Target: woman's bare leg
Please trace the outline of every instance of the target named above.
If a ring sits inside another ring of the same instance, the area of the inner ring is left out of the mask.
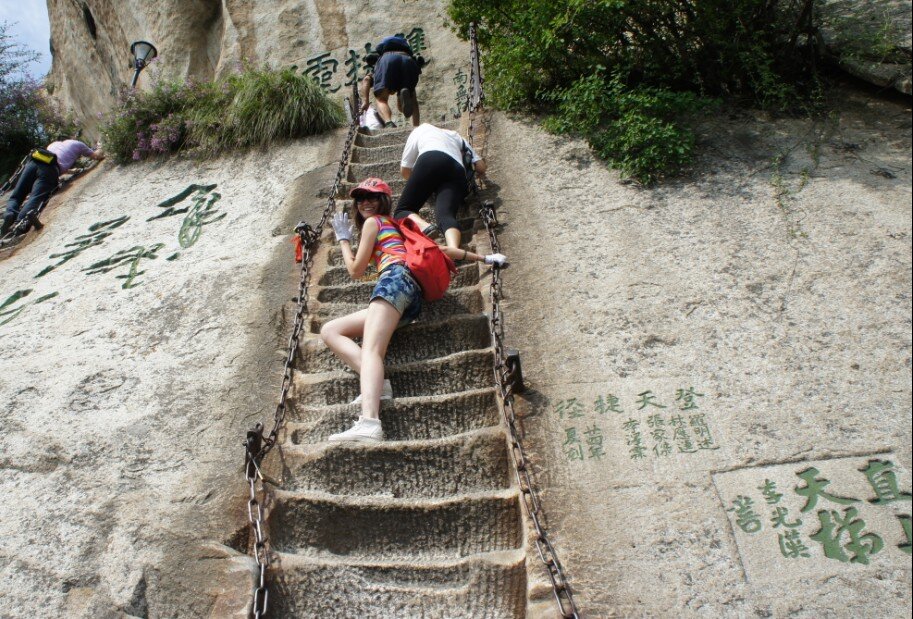
[[[330,321],[323,325],[320,332],[320,337],[328,347],[347,365],[357,373],[361,373],[361,365],[362,349],[354,342],[353,338],[363,336],[369,309],[365,309]]]
[[[364,325],[363,342],[361,353],[361,395],[362,417],[378,420],[384,376],[384,359],[389,342],[401,318],[400,312],[387,301],[375,298],[369,305]]]

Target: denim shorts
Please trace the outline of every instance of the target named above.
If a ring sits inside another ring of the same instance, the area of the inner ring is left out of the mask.
[[[401,314],[401,319],[398,326],[403,326],[412,322],[417,318],[421,310],[422,300],[422,290],[405,265],[401,263],[396,263],[388,267],[381,273],[372,293],[371,301],[377,298],[381,298],[393,305]]]

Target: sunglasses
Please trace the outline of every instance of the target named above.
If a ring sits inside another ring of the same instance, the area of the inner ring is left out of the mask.
[[[368,201],[377,201],[381,200],[382,194],[378,193],[368,193],[364,194],[360,194],[354,197],[354,200],[356,203]]]

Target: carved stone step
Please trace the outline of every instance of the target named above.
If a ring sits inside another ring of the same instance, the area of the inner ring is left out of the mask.
[[[350,496],[381,496],[397,498],[441,498],[453,495],[503,490],[510,487],[506,440],[500,428],[490,428],[456,436],[422,441],[368,443],[323,443],[311,446],[285,446],[284,462],[287,472],[282,488],[292,491],[311,491]]]
[[[493,380],[493,352],[489,350],[462,352],[431,361],[424,361],[391,367],[387,373],[393,387],[394,397],[413,397],[453,393],[490,387]],[[350,373],[335,372],[315,375],[295,373],[289,398],[298,406],[322,406],[344,404],[352,401],[360,392],[359,377]]]
[[[396,330],[387,351],[385,366],[392,367],[401,364],[443,357],[461,351],[488,348],[491,344],[488,320],[483,314],[458,316],[441,322],[417,322]],[[297,367],[302,372],[315,373],[345,370],[346,366],[313,334],[302,339],[299,349],[299,359]]]
[[[365,133],[360,133],[356,135],[355,142],[356,149],[361,148],[374,148],[396,146],[402,149],[411,131],[411,127],[405,129],[397,128],[397,130],[380,132],[372,135]]]
[[[270,591],[269,608],[278,617],[357,617],[361,619],[420,618],[427,619],[521,619],[525,616],[526,574],[523,551],[517,550],[471,556],[464,559],[423,563],[400,563],[385,561],[317,560],[292,554],[280,553],[278,563],[282,567],[275,572]]]
[[[519,498],[515,489],[468,495],[438,500],[425,500],[359,497],[342,497],[318,493],[275,491],[275,503],[268,517],[269,535],[272,547],[281,552],[304,554],[314,557],[339,556],[362,557],[382,557],[386,560],[409,559],[417,558],[426,560],[460,558],[477,553],[515,549],[522,544]]]
[[[482,298],[478,289],[470,287],[448,290],[442,299],[431,302],[423,302],[422,308],[419,320],[423,322],[442,320],[463,314],[478,314],[483,310]],[[323,303],[314,308],[309,324],[310,332],[319,333],[320,327],[331,319],[366,309],[367,303],[361,303]]]
[[[372,148],[383,147],[398,144],[401,148],[405,143],[412,128],[411,122],[405,127],[398,127],[394,129],[386,129],[374,132],[360,132],[356,135],[355,142],[355,147],[366,148]],[[460,122],[458,119],[441,123],[435,123],[439,128],[459,131]]]
[[[498,425],[500,418],[495,389],[489,387],[477,390],[427,397],[397,398],[390,401],[382,401],[380,415],[386,441],[403,441],[435,439]],[[360,412],[360,406],[347,404],[324,407],[304,407],[292,403],[289,413],[290,418],[296,420],[288,422],[288,434],[291,444],[298,445],[325,441],[329,435],[348,429]]]
[[[373,148],[361,148],[357,147],[352,150],[351,163],[372,163],[388,161],[400,162],[403,149],[403,145],[395,144],[395,145]]]
[[[401,179],[400,160],[366,163],[361,164],[353,163],[349,165],[347,181],[360,182],[366,178],[375,177],[383,179],[389,184],[393,180]]]

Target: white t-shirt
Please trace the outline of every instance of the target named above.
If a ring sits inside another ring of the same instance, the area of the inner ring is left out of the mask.
[[[407,140],[401,159],[401,167],[411,169],[413,168],[418,157],[428,151],[438,151],[446,153],[463,166],[462,147],[465,141],[456,131],[442,129],[428,123],[423,123],[412,131]],[[482,160],[467,142],[466,144],[472,154],[472,164]]]

